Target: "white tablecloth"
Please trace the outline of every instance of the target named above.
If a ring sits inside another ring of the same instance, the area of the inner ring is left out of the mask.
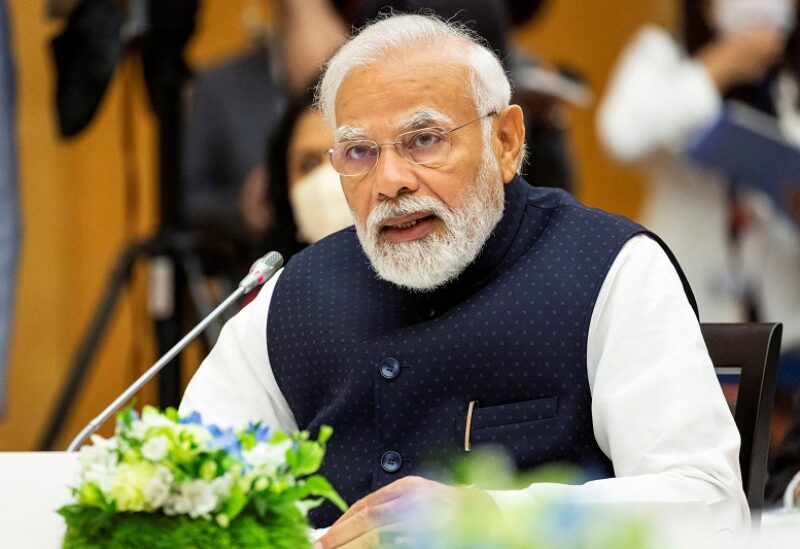
[[[77,454],[61,452],[0,452],[0,548],[19,549],[44,549],[60,547],[65,530],[64,520],[55,510],[71,501],[70,485],[75,484],[78,474]]]

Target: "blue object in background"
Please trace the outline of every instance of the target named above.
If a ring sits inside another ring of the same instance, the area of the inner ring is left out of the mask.
[[[10,348],[10,339],[13,316],[15,283],[17,268],[17,262],[21,236],[17,182],[17,170],[15,132],[15,91],[14,68],[12,56],[9,13],[5,0],[0,0],[0,417],[4,414],[6,406],[6,385]]]
[[[742,183],[761,190],[771,198],[779,213],[789,216],[789,208],[786,202],[788,187],[800,188],[800,147],[790,142],[781,134],[776,119],[742,103],[732,102],[726,104],[719,117],[704,130],[700,132],[688,146],[686,152],[688,159],[696,163],[719,171],[732,183]]]

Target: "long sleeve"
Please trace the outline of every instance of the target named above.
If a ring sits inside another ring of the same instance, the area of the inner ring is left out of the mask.
[[[181,414],[188,414],[194,411],[200,412],[205,422],[224,426],[241,427],[252,421],[260,421],[274,429],[289,432],[297,431],[297,425],[290,408],[280,391],[269,364],[266,341],[266,329],[269,306],[273,292],[281,271],[265,284],[257,297],[225,325],[216,344],[189,383],[179,408]]]
[[[739,435],[716,378],[695,317],[676,272],[660,246],[646,236],[638,236],[626,244],[607,275],[594,308],[588,338],[587,369],[592,395],[593,429],[599,446],[613,462],[616,478],[591,481],[582,485],[534,484],[520,491],[489,491],[501,508],[538,498],[566,498],[581,503],[626,504],[657,509],[660,514],[681,520],[685,517],[706,517],[712,533],[744,526],[750,515],[742,488],[738,461]]]
[[[712,80],[702,65],[685,54],[665,30],[649,25],[641,30],[623,53],[598,112],[597,124],[600,140],[614,157],[621,162],[632,162],[641,160],[652,154],[666,149],[679,150],[694,133],[712,121],[721,108],[721,98]]]

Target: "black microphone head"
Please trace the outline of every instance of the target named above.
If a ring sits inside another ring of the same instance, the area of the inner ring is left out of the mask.
[[[274,275],[283,265],[283,257],[277,252],[271,251],[260,258],[253,263],[247,276],[245,276],[239,284],[239,288],[244,288],[246,294],[257,286],[262,284]]]

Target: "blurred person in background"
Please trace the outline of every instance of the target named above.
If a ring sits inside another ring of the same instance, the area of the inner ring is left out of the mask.
[[[690,140],[716,120],[725,100],[737,99],[775,118],[786,138],[800,145],[800,107],[798,89],[800,73],[800,36],[796,28],[797,8],[795,0],[686,0],[683,4],[683,45],[664,29],[650,25],[639,31],[622,55],[598,114],[599,137],[613,156],[621,162],[640,162],[648,174],[641,223],[661,235],[678,257],[695,292],[703,322],[780,321],[784,323],[783,350],[772,442],[777,444],[785,433],[791,412],[791,390],[796,388],[800,337],[800,235],[789,219],[780,216],[764,193],[732,185],[721,173],[693,165],[682,155]]]
[[[334,141],[332,132],[319,111],[310,109],[313,102],[313,86],[309,86],[304,93],[295,99],[276,128],[268,145],[267,160],[269,185],[266,199],[274,208],[274,222],[268,237],[268,248],[280,252],[287,261],[295,253],[307,245],[315,242],[330,234],[353,224],[352,214],[343,194],[338,173],[332,167],[328,159],[328,152]]]
[[[281,62],[275,42],[273,29],[262,20],[257,10],[262,0],[242,3],[243,24],[252,44],[247,52],[225,60],[197,73],[193,81],[187,109],[184,154],[183,194],[184,200],[183,218],[188,227],[196,231],[209,250],[216,250],[205,259],[211,271],[230,270],[230,276],[236,278],[250,263],[254,257],[263,253],[266,235],[272,224],[273,210],[267,199],[268,182],[263,164],[263,153],[266,143],[284,110],[286,93],[283,86]],[[235,265],[225,265],[233,257]]]
[[[360,28],[383,13],[390,10],[407,13],[423,11],[436,14],[446,19],[465,24],[483,38],[502,61],[508,54],[508,44],[509,14],[506,0],[280,0],[278,3],[281,21],[280,41],[287,86],[293,93],[300,93],[308,82],[316,81],[320,75],[320,68],[344,43],[351,28]],[[534,12],[540,2],[536,1],[531,3]]]

